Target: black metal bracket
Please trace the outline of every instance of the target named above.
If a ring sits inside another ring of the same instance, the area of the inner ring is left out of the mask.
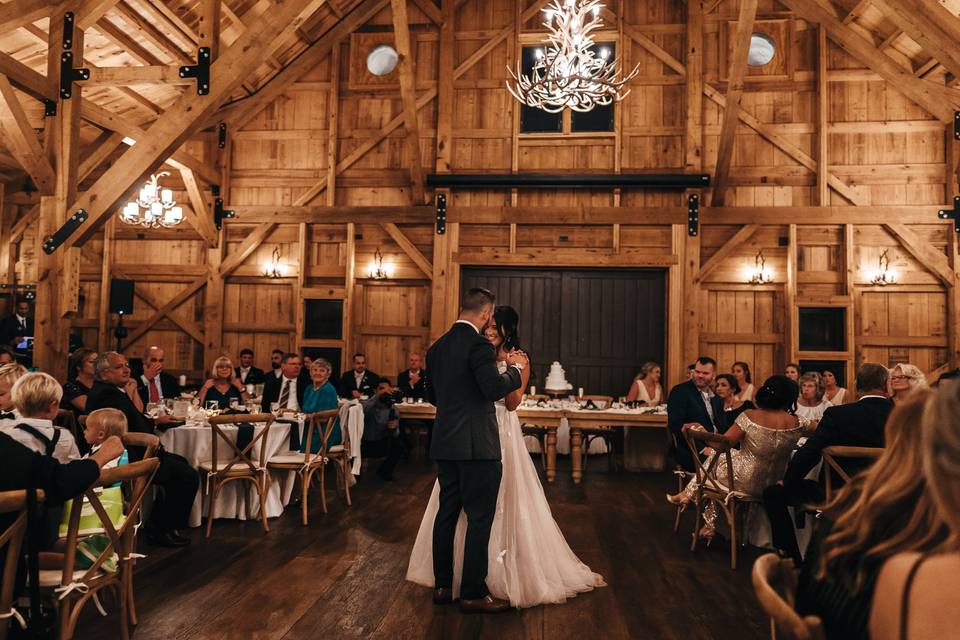
[[[954,139],[960,141],[960,111],[955,111],[954,128]]]
[[[443,192],[436,195],[436,233],[439,235],[444,235],[446,228],[446,196]]]
[[[62,45],[62,49],[67,50],[72,49],[73,45],[74,21],[75,17],[73,12],[65,12],[63,22]]]
[[[960,196],[955,196],[953,202],[953,210],[940,210],[937,216],[941,219],[953,219],[956,233],[960,233]]]
[[[699,194],[691,194],[688,199],[688,236],[697,236],[699,232]]]
[[[227,137],[227,124],[224,122],[220,122],[218,125],[218,149],[224,149],[226,145]]]
[[[225,210],[223,200],[222,198],[217,197],[214,201],[214,220],[217,230],[221,230],[223,218],[234,218],[236,214],[234,210]]]
[[[221,188],[219,184],[211,184],[210,186],[212,194],[215,197],[219,197],[221,193]]]
[[[90,217],[86,210],[81,208],[76,211],[54,234],[45,239],[42,248],[45,253],[50,255],[60,246]]]
[[[45,99],[43,100],[44,108],[44,117],[55,117],[57,114],[57,102],[53,100]]]
[[[200,47],[198,51],[197,65],[180,66],[178,75],[182,78],[197,78],[197,95],[208,95],[210,86],[210,74],[211,52],[209,47]]]
[[[88,80],[91,72],[86,68],[73,68],[73,54],[71,50],[73,45],[74,17],[73,12],[65,12],[64,17],[62,44],[64,50],[61,55],[60,74],[60,89],[59,94],[62,99],[69,99],[72,95],[72,84],[77,81]],[[53,114],[50,113],[50,107],[46,106],[45,115],[51,115],[56,115],[56,109],[54,104]]]

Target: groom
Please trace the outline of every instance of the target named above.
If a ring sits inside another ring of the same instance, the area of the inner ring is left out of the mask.
[[[521,386],[520,371],[529,364],[526,356],[518,352],[509,353],[507,372],[499,374],[494,347],[482,336],[493,315],[495,298],[490,291],[474,287],[462,299],[460,316],[452,328],[432,345],[426,356],[431,373],[427,389],[428,399],[438,407],[429,454],[437,463],[440,489],[439,508],[434,524],[432,549],[435,580],[434,604],[453,603],[453,575],[454,537],[461,508],[466,514],[468,523],[465,542],[460,607],[464,613],[491,613],[505,611],[510,608],[509,602],[493,598],[486,587],[488,544],[495,511],[502,470],[498,427],[494,403]]]

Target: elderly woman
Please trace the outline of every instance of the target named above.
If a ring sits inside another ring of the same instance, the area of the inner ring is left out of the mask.
[[[215,360],[212,370],[213,377],[205,382],[198,395],[201,406],[206,406],[207,402],[216,401],[219,409],[224,410],[228,409],[232,400],[236,399],[240,403],[245,403],[248,399],[245,389],[239,378],[235,376],[235,371],[231,360],[223,355]]]
[[[304,391],[302,410],[306,413],[314,413],[338,408],[339,398],[336,390],[329,381],[332,371],[331,363],[322,358],[318,358],[312,361],[309,371],[311,383]],[[342,443],[342,437],[339,418],[337,418],[327,444],[333,446]],[[311,453],[316,453],[322,447],[322,439],[317,433],[311,441]],[[305,441],[300,448],[305,449]]]
[[[898,402],[903,400],[915,390],[928,387],[925,375],[918,367],[905,363],[897,365],[891,369],[888,385],[889,389],[890,397],[893,402]]]
[[[800,379],[800,395],[798,399],[796,415],[812,422],[819,422],[825,410],[833,404],[825,398],[825,386],[821,374],[811,372],[802,375]]]
[[[644,402],[647,406],[658,406],[663,400],[663,391],[660,383],[661,375],[661,366],[655,362],[650,361],[644,364],[630,389],[627,398],[628,402],[640,401]]]

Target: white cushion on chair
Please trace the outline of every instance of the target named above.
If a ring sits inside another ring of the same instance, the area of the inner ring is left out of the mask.
[[[344,446],[342,445],[337,445],[333,446],[328,449],[328,453],[338,453],[344,451]]]
[[[53,588],[60,587],[63,573],[62,569],[39,570],[39,585],[43,588]],[[71,579],[77,582],[86,572],[86,570],[75,570]],[[93,577],[97,577],[103,574],[98,570]]]
[[[273,456],[268,459],[268,465],[279,464],[291,464],[302,465],[304,462],[305,453],[287,453],[285,454],[280,454]]]
[[[226,474],[230,476],[239,475],[253,475],[253,471],[244,462],[236,462]],[[208,473],[213,471],[213,465],[211,460],[203,460],[198,463],[197,468],[202,471]],[[217,474],[222,474],[229,463],[229,461],[218,462]]]

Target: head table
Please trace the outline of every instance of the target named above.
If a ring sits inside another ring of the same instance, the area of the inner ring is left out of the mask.
[[[625,430],[625,468],[636,471],[663,470],[666,461],[667,441],[666,435],[667,419],[666,413],[651,413],[647,410],[627,409],[623,408],[602,410],[582,409],[572,403],[564,403],[559,407],[522,405],[516,410],[521,424],[538,426],[546,429],[546,467],[545,472],[548,482],[554,482],[556,475],[556,453],[565,453],[558,444],[558,437],[568,441],[566,450],[571,453],[572,478],[575,483],[580,483],[583,473],[583,440],[582,429],[594,427],[619,427]],[[435,419],[437,407],[428,403],[397,403],[401,418],[412,419]]]
[[[188,424],[167,429],[159,434],[162,445],[166,450],[181,455],[195,468],[203,461],[211,458],[213,432],[208,424],[196,425]],[[231,482],[224,485],[212,509],[213,518],[247,519],[246,504],[250,505],[250,518],[255,519],[259,518],[259,502],[255,490],[249,483]],[[361,462],[360,448],[364,425],[362,408],[356,401],[340,405],[340,424],[345,439],[349,439],[350,452],[353,459],[353,475],[359,475]],[[279,418],[271,425],[266,441],[266,459],[276,455],[290,453],[290,429],[300,429],[299,423],[294,419]],[[285,506],[290,502],[294,486],[294,471],[270,471],[275,476],[280,473],[288,474],[284,482],[271,482],[266,500],[267,516],[271,518],[281,515]],[[201,475],[201,484],[190,514],[189,523],[191,527],[201,526],[202,515],[209,515],[210,505],[204,505],[206,493],[206,478]],[[233,451],[222,442],[218,449],[218,459],[226,463],[233,458]],[[235,440],[239,429],[236,425],[221,425],[221,430],[230,438]],[[259,458],[262,440],[258,440],[248,455],[256,464]],[[258,424],[254,426],[254,436],[259,435],[265,426]],[[281,486],[287,488],[281,496]],[[304,436],[302,431],[297,440]]]

